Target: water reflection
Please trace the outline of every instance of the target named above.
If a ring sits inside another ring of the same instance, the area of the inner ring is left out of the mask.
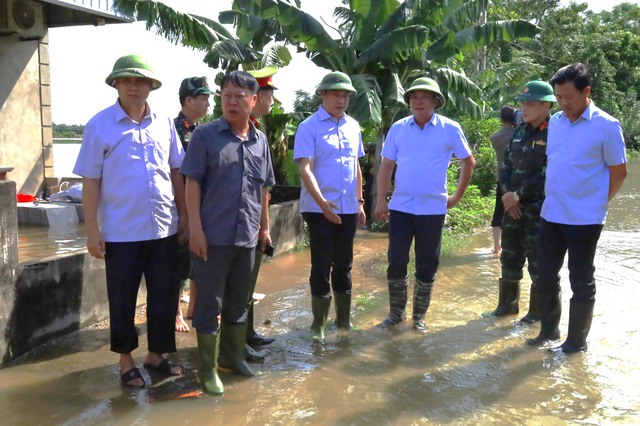
[[[640,168],[634,163],[620,197],[615,201],[597,253],[598,294],[588,353],[568,356],[526,346],[522,341],[537,334],[538,326],[516,326],[517,316],[483,319],[480,314],[495,307],[500,261],[491,255],[491,235],[480,231],[463,251],[442,261],[427,319],[429,333],[417,333],[406,323],[391,331],[376,327],[388,310],[384,274],[386,235],[365,233],[358,234],[354,266],[354,295],[358,299],[354,322],[360,329],[346,338],[331,326],[325,345],[313,344],[309,338],[310,298],[308,287],[309,255],[306,251],[290,254],[264,264],[257,290],[267,295],[256,307],[256,321],[267,321],[258,330],[278,339],[266,348],[267,358],[259,367],[266,375],[252,379],[222,373],[226,394],[222,398],[199,397],[194,371],[198,363],[194,333],[177,334],[179,351],[173,358],[189,370],[186,376],[169,382],[142,371],[151,386],[144,390],[123,389],[119,386],[115,356],[108,351],[108,335],[104,329],[85,330],[39,349],[0,372],[0,411],[6,424],[301,424],[470,424],[640,424],[640,364],[636,358],[640,350],[639,313],[635,285],[640,279],[637,257],[640,237],[637,190],[640,185]],[[559,329],[566,334],[569,295],[567,269],[562,270],[564,316]],[[143,336],[138,361],[146,349]],[[527,294],[523,294],[521,309],[527,307]],[[140,323],[142,335],[146,333],[145,323]]]
[[[21,263],[45,260],[80,251],[86,249],[86,231],[83,223],[69,223],[49,227],[39,226],[26,226],[20,225],[18,231],[18,248],[19,262]]]

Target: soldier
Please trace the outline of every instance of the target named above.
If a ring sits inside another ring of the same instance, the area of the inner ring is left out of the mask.
[[[206,77],[191,77],[183,80],[179,89],[179,99],[181,106],[181,110],[178,115],[174,120],[175,126],[185,152],[187,150],[192,131],[197,127],[198,121],[206,115],[210,105],[209,101],[210,95],[216,93],[209,89]],[[180,245],[179,258],[181,287],[184,289],[187,285],[189,288],[189,303],[186,316],[189,320],[193,315],[193,308],[196,296],[196,288],[195,281],[190,279],[191,269],[191,263],[188,240]],[[189,328],[187,324],[184,320],[179,300],[175,324],[175,330],[179,332],[188,332]]]
[[[499,281],[499,299],[498,306],[490,315],[497,316],[519,313],[520,280],[523,276],[523,267],[526,259],[531,280],[529,311],[520,321],[524,323],[533,323],[539,319],[537,307],[537,238],[540,220],[540,211],[544,200],[547,130],[551,108],[556,100],[551,86],[546,82],[537,80],[528,82],[515,100],[520,101],[524,122],[516,127],[499,172],[500,183],[503,194],[502,199],[505,210],[502,226],[501,255],[502,276]]]

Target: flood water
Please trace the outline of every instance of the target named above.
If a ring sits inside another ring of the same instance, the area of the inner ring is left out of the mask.
[[[404,324],[391,331],[375,327],[387,314],[386,282],[384,276],[387,235],[364,232],[358,233],[353,275],[356,309],[353,321],[360,329],[344,337],[331,328],[325,344],[312,344],[308,330],[311,320],[308,284],[309,256],[307,250],[285,255],[263,265],[257,291],[267,294],[256,307],[256,321],[269,320],[259,330],[278,339],[266,348],[268,358],[258,365],[265,376],[248,379],[222,372],[226,395],[219,397],[200,396],[194,379],[198,361],[194,332],[177,335],[179,351],[172,358],[187,368],[186,377],[168,381],[142,370],[149,386],[141,391],[122,388],[119,383],[116,355],[108,351],[108,330],[98,328],[82,331],[40,348],[0,371],[0,423],[8,425],[54,424],[75,425],[109,424],[116,425],[238,424],[355,425],[489,424],[493,425],[640,424],[640,305],[638,301],[640,230],[639,216],[640,164],[634,162],[621,194],[615,200],[596,256],[598,293],[588,352],[569,356],[523,345],[525,338],[536,336],[540,326],[518,326],[515,321],[526,312],[529,283],[525,283],[519,317],[481,318],[481,314],[496,307],[499,260],[490,254],[491,238],[488,229],[473,237],[466,249],[442,260],[427,321],[430,330],[424,335]],[[563,297],[562,336],[566,335],[570,292],[567,271],[563,269]],[[141,347],[134,353],[140,367],[146,350],[146,328],[141,324]]]

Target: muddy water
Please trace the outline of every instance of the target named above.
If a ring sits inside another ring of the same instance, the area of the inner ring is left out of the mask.
[[[514,318],[482,319],[481,313],[495,308],[500,262],[490,254],[490,236],[487,231],[474,236],[465,250],[443,260],[437,278],[433,301],[426,318],[430,330],[424,335],[402,325],[393,331],[375,327],[386,315],[387,303],[384,270],[386,235],[362,232],[358,235],[353,275],[356,304],[354,323],[361,329],[345,336],[330,328],[326,344],[311,344],[308,329],[311,320],[308,285],[309,256],[307,251],[290,254],[264,264],[257,291],[268,294],[256,307],[256,320],[269,323],[258,328],[267,335],[278,336],[275,343],[267,347],[267,361],[258,365],[265,373],[262,378],[250,379],[223,373],[226,392],[223,397],[200,396],[194,383],[197,358],[194,332],[178,335],[179,352],[173,358],[189,370],[185,377],[169,381],[143,371],[149,385],[145,390],[122,389],[119,385],[114,355],[108,351],[108,332],[103,329],[86,330],[39,349],[0,372],[0,411],[3,424],[127,425],[200,424],[299,424],[303,425],[348,424],[358,425],[479,424],[640,424],[640,332],[636,285],[640,280],[638,253],[640,245],[639,193],[640,167],[635,163],[621,194],[614,203],[608,223],[600,241],[597,259],[598,294],[588,353],[566,356],[523,345],[524,338],[537,335],[538,326],[517,326]],[[561,331],[566,333],[569,291],[567,271],[563,270],[564,304]],[[141,323],[141,348],[136,353],[140,365],[146,348],[145,327]],[[527,282],[520,310],[526,310]]]

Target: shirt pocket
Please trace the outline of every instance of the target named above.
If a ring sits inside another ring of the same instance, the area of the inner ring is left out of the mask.
[[[265,174],[264,172],[265,168],[266,158],[260,154],[253,152],[248,148],[245,152],[245,175],[251,180],[255,182],[261,183],[265,183]]]

